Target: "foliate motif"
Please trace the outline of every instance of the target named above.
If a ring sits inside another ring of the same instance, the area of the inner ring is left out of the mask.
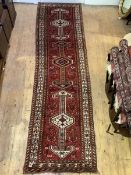
[[[28,172],[57,171],[59,172],[68,171],[80,172],[85,171],[96,171],[96,161],[94,133],[92,113],[92,107],[90,87],[90,82],[88,68],[86,68],[86,60],[85,45],[83,35],[83,30],[81,26],[82,21],[81,18],[81,8],[79,4],[39,4],[38,9],[37,23],[36,58],[36,66],[34,90],[29,134],[26,159],[24,168],[24,172]]]

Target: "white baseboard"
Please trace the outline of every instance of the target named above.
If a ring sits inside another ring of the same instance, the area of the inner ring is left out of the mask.
[[[14,0],[14,2],[25,3],[32,3],[37,4],[38,2],[42,2],[49,3],[47,2],[52,3],[84,3],[85,0],[38,0],[40,1],[36,0]]]
[[[119,1],[120,0],[85,0],[85,4],[92,5],[117,5],[118,7]]]
[[[32,3],[37,4],[39,2],[48,2],[51,3],[49,2],[60,3],[84,3],[88,5],[118,5],[119,4],[119,0],[14,0],[14,2],[25,3]]]

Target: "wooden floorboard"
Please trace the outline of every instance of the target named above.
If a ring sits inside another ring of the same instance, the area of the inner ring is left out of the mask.
[[[22,175],[23,171],[22,172],[25,156],[27,139],[31,105],[34,72],[35,60],[35,24],[37,5],[16,4],[17,16],[15,26],[11,37],[6,66],[3,75],[3,79],[1,91],[0,108],[0,175]],[[113,135],[106,133],[106,131],[110,122],[108,111],[108,101],[106,96],[104,87],[105,79],[105,69],[106,61],[105,59],[109,50],[112,46],[117,45],[123,36],[130,31],[130,26],[126,26],[124,21],[118,19],[118,8],[113,6],[109,7],[103,6],[105,7],[85,6],[83,8],[83,13],[84,25],[87,48],[89,66],[92,86],[92,91],[94,115],[94,122],[96,137],[98,171],[96,175],[131,175],[131,139],[118,134],[113,133],[114,130],[112,126],[110,131]],[[61,173],[61,175],[78,175],[78,173]],[[84,175],[91,175],[94,173],[81,173]],[[46,175],[52,175],[52,173],[43,173]]]

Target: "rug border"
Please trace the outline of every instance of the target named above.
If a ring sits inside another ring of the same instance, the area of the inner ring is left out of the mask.
[[[92,93],[91,88],[92,90],[91,86],[91,82],[90,75],[89,66],[87,52],[88,52],[87,49],[86,41],[85,37],[85,33],[83,19],[82,5],[81,3],[79,8],[80,8],[81,25],[83,40],[84,48],[83,46],[84,54],[86,69],[86,77],[88,84],[88,95],[90,103],[88,103],[90,114],[89,112],[90,117],[91,125],[90,124],[92,136],[92,145],[93,155],[92,164],[93,162],[95,166],[94,167],[95,171],[97,171],[97,161],[96,148],[96,144],[95,137],[96,139],[95,132],[94,124],[93,105]]]

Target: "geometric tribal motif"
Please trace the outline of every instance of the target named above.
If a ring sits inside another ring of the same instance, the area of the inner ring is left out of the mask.
[[[86,52],[82,21],[81,4],[49,4],[39,3],[37,12],[36,35],[36,61],[35,72],[34,87],[30,122],[29,129],[27,149],[24,169],[24,173],[36,173],[48,171],[59,172],[79,172],[90,171],[92,172],[96,171],[96,156],[95,141],[93,121],[92,103],[90,82],[90,78],[88,68],[88,64],[86,60]]]

